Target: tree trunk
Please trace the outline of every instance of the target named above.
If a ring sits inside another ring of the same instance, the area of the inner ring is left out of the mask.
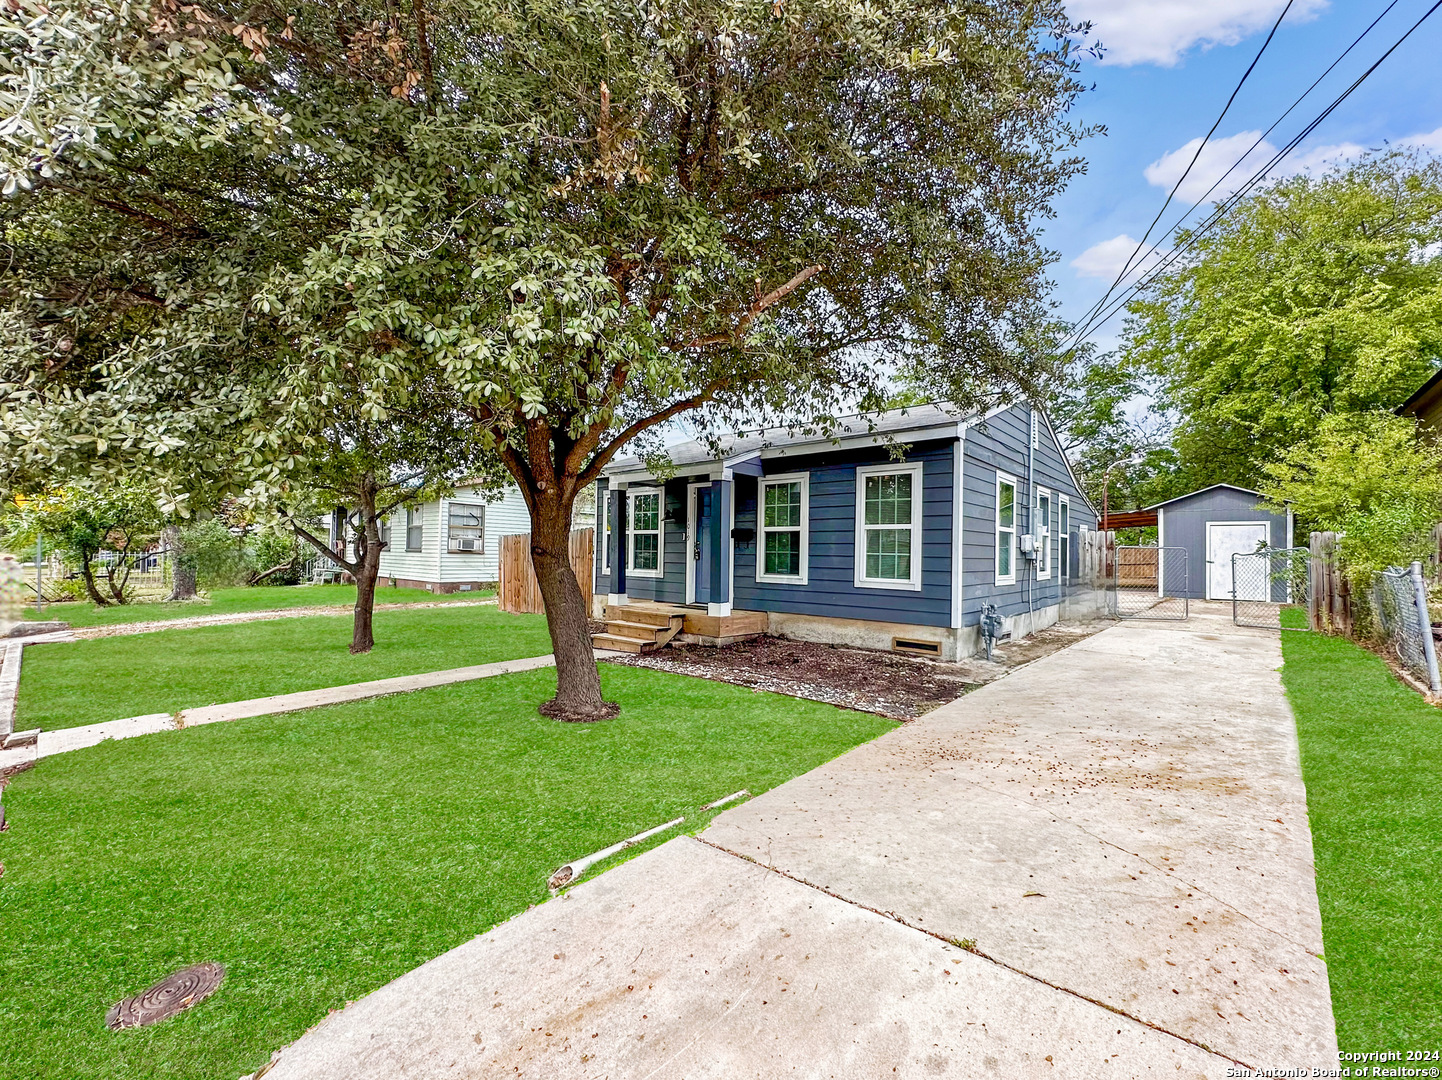
[[[374,646],[373,620],[376,584],[378,576],[381,549],[378,541],[368,544],[363,552],[358,552],[356,568],[351,571],[356,580],[357,595],[354,611],[353,638],[349,651],[353,654],[369,653]],[[367,530],[374,528],[374,521],[367,523]]]
[[[181,601],[194,599],[197,595],[197,581],[196,568],[183,551],[179,526],[172,523],[165,526],[161,535],[162,547],[170,553],[172,569],[172,592],[166,599],[170,601]]]
[[[556,696],[539,708],[544,715],[567,722],[588,722],[615,717],[620,706],[603,700],[590,632],[589,616],[581,589],[570,561],[570,507],[547,491],[536,495],[532,510],[531,557],[544,603],[555,658],[558,685]]]
[[[81,574],[88,594],[94,603],[99,607],[109,606],[109,602],[99,591],[95,580],[91,563],[91,553],[81,551]]]

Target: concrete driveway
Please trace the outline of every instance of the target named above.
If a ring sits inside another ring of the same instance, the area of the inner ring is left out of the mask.
[[[736,1077],[1226,1077],[1228,1067],[1287,1069],[1335,1066],[1336,1048],[1294,726],[1276,671],[1282,661],[1275,634],[1233,628],[1220,605],[1200,605],[1189,624],[1127,623],[1077,643],[718,817],[699,838],[680,837],[436,959],[330,1018],[276,1058],[268,1080],[331,1077],[731,1078]]]

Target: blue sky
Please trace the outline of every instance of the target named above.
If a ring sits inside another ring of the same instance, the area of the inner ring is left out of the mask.
[[[1058,201],[1056,219],[1045,223],[1044,241],[1062,257],[1051,269],[1062,316],[1075,319],[1104,292],[1159,208],[1201,136],[1207,132],[1286,0],[1071,0],[1073,17],[1090,19],[1106,53],[1101,61],[1085,60],[1082,78],[1096,89],[1083,94],[1074,113],[1080,122],[1105,124],[1109,132],[1083,145],[1089,168]],[[1204,191],[1386,6],[1386,0],[1294,0],[1291,11],[1181,191],[1192,197],[1175,201],[1161,224],[1167,225]],[[1442,13],[1440,9],[1298,148],[1283,171],[1315,168],[1387,143],[1411,143],[1442,152]],[[1400,0],[1393,10],[1268,140],[1279,147],[1295,135],[1425,12],[1434,0]],[[1095,338],[1109,348],[1122,320],[1118,315]],[[1231,177],[1251,175],[1269,154]]]

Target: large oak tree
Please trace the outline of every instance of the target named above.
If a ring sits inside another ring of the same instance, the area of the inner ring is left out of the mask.
[[[380,421],[405,408],[413,385],[468,422],[524,494],[532,519],[532,554],[556,649],[559,688],[550,714],[583,720],[606,715],[567,544],[575,499],[623,446],[655,452],[661,425],[686,415],[705,432],[758,416],[824,427],[843,407],[878,403],[892,374],[961,405],[1038,379],[1046,363],[1026,346],[1043,320],[1045,251],[1035,234],[1076,160],[1074,27],[1057,0],[411,0],[347,0],[341,4],[157,0],[151,7],[59,0],[9,0],[0,10],[7,67],[0,70],[0,101],[16,118],[2,129],[6,270],[0,388],[6,475],[17,485],[55,468],[107,471],[143,460],[184,485],[201,468],[275,484],[297,463],[286,434],[293,417],[340,400]]]

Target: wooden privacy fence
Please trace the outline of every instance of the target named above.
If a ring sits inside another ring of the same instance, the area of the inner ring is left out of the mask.
[[[1337,533],[1329,531],[1311,532],[1309,568],[1310,588],[1308,617],[1310,629],[1339,634],[1351,637],[1354,631],[1354,614],[1350,584],[1337,557]]]
[[[1078,533],[1077,572],[1079,582],[1098,588],[1107,586],[1115,569],[1116,547],[1114,531],[1100,531],[1082,530]]]
[[[500,537],[499,560],[499,607],[504,611],[517,614],[544,613],[545,607],[534,571],[530,550],[530,534],[516,534]],[[574,529],[570,537],[570,563],[577,577],[588,615],[591,609],[593,590],[594,528]]]

